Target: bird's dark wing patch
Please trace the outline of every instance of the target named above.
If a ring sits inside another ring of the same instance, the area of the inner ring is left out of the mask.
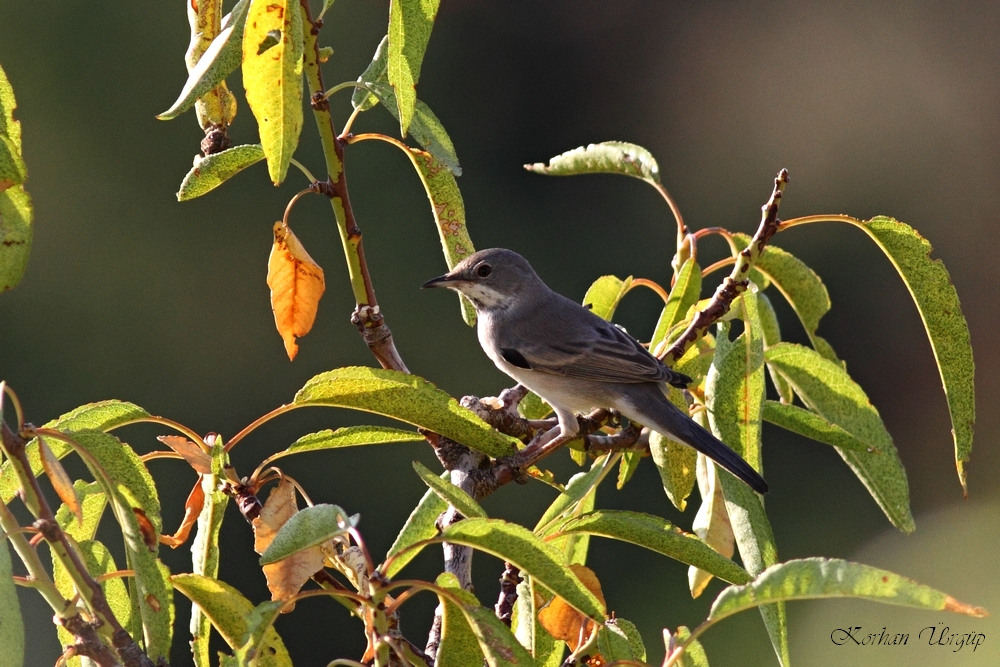
[[[504,360],[516,367],[527,369],[531,369],[531,365],[527,360],[516,348],[501,348],[501,354]]]

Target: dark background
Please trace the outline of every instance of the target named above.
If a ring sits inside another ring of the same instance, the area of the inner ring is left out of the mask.
[[[997,389],[995,228],[1000,195],[999,5],[993,3],[711,2],[443,2],[418,90],[448,128],[465,170],[460,182],[475,245],[503,245],[522,251],[554,288],[576,299],[601,274],[668,280],[676,228],[654,190],[632,179],[603,176],[552,179],[526,173],[521,166],[597,140],[622,139],[650,148],[690,227],[718,225],[752,234],[778,168],[790,170],[782,218],[818,213],[890,214],[918,228],[949,268],[968,318],[978,365],[979,418],[966,502],[956,481],[948,416],[933,358],[909,295],[877,248],[853,228],[828,224],[796,229],[775,239],[820,272],[835,304],[820,328],[880,410],[908,469],[917,533],[899,536],[833,450],[768,429],[764,436],[769,510],[782,559],[819,555],[857,559],[916,578],[962,600],[1000,610],[995,551],[998,525],[995,393]],[[167,123],[153,117],[170,106],[186,77],[182,59],[189,40],[183,3],[21,3],[0,8],[0,60],[15,88],[35,210],[35,239],[28,273],[19,288],[0,296],[0,375],[17,391],[31,420],[39,424],[88,401],[120,397],[195,428],[230,435],[290,397],[310,376],[332,367],[374,363],[348,319],[353,305],[329,205],[309,197],[295,208],[291,225],[326,272],[328,288],[314,329],[291,364],[273,327],[264,277],[272,225],[304,182],[297,170],[276,190],[260,164],[204,198],[179,204],[174,195],[202,137],[192,113]],[[416,288],[445,269],[425,196],[407,161],[391,147],[368,142],[348,149],[348,177],[379,299],[408,367],[453,394],[494,394],[506,385],[461,322],[454,298]],[[847,601],[789,605],[796,664],[992,664],[1000,655],[998,622]],[[373,554],[383,554],[424,488],[409,468],[413,458],[436,466],[426,447],[414,445],[313,455],[285,464],[319,502],[335,502],[357,513]],[[592,554],[611,609],[639,623],[653,662],[662,657],[659,629],[699,623],[720,586],[692,602],[686,589],[686,568],[636,548],[594,540]],[[385,30],[387,3],[340,0],[329,13],[320,41],[336,49],[324,71],[327,87],[358,76]],[[335,605],[309,602],[278,626],[300,664],[322,664],[339,655],[361,656],[361,626]],[[233,452],[237,470],[246,475],[263,457],[313,430],[372,420],[346,411],[316,410],[289,415],[259,431]],[[758,614],[729,619],[703,637],[712,664],[770,664],[774,660]],[[247,527],[234,510],[224,529],[223,575],[256,601],[267,598]],[[649,464],[624,491],[602,490],[599,505],[649,510],[689,527],[694,509],[680,515],[671,509]],[[532,523],[553,494],[540,486],[506,488],[485,502],[492,515]],[[830,631],[850,625],[912,633],[911,645],[895,649],[832,647]],[[179,463],[155,462],[167,527],[177,525],[193,475]],[[29,664],[51,664],[58,652],[45,609],[27,592],[31,604]],[[919,629],[940,623],[988,637],[975,653],[917,642]],[[646,336],[659,313],[654,296],[640,292],[626,300],[620,318],[634,332]],[[478,593],[488,605],[494,600],[499,563],[483,555],[477,559]],[[307,114],[298,159],[321,174],[314,124]],[[394,132],[389,114],[379,109],[362,116],[354,130]],[[158,429],[134,428],[119,433],[141,453],[153,449]],[[243,97],[233,134],[237,144],[257,141]],[[433,578],[440,564],[426,553],[411,574]],[[426,621],[413,609],[403,630],[422,638]],[[184,548],[163,556],[176,572],[190,567]],[[350,113],[346,93],[332,100],[339,123]],[[187,612],[179,595],[177,633],[183,637]],[[562,475],[574,470],[566,461],[552,461]],[[790,338],[802,338],[792,320],[786,320]],[[186,663],[182,638],[174,662]]]

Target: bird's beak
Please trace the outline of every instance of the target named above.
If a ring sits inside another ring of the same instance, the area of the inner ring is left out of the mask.
[[[458,276],[452,273],[448,273],[425,282],[421,287],[424,288],[449,287],[455,287],[463,282],[460,276]]]

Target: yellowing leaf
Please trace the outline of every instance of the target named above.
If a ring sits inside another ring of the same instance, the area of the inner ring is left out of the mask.
[[[296,594],[304,583],[323,566],[324,557],[321,547],[317,545],[305,550],[299,551],[284,559],[264,565],[263,569],[273,600],[284,600]],[[285,479],[274,488],[263,505],[260,515],[254,519],[252,524],[255,535],[254,549],[258,554],[263,554],[281,527],[298,512],[294,485]],[[290,606],[283,611],[292,611]]]
[[[185,437],[177,435],[166,435],[160,436],[156,439],[165,444],[184,459],[197,472],[201,474],[211,474],[211,457],[198,445]]]
[[[80,502],[72,481],[58,459],[52,452],[43,438],[39,437],[39,453],[45,473],[57,494],[70,511],[76,516],[78,524],[82,524],[83,518]]]
[[[293,360],[299,350],[295,338],[303,336],[310,331],[316,316],[319,300],[325,289],[325,281],[322,268],[313,260],[289,227],[280,221],[273,226],[274,240],[268,263],[267,283],[271,291],[270,296],[276,327],[284,342],[289,359]]]
[[[258,123],[261,145],[267,160],[269,175],[276,186],[284,180],[293,153],[297,145],[303,121],[302,90],[303,33],[299,2],[295,0],[260,0],[251,3],[243,35],[243,80],[248,103]],[[276,30],[281,39],[272,47],[261,50],[261,46]]]
[[[189,536],[191,531],[203,509],[205,501],[205,493],[202,484],[202,480],[200,476],[195,483],[185,503],[185,514],[179,527],[174,535],[160,535],[160,542],[172,548],[176,548],[185,543]]]
[[[538,618],[539,622],[552,637],[567,642],[571,651],[575,651],[583,643],[587,640],[594,630],[596,623],[591,619],[575,609],[557,595],[547,606],[540,610]],[[606,606],[599,580],[592,570],[582,565],[573,564],[569,566],[582,583],[600,600],[601,604]]]

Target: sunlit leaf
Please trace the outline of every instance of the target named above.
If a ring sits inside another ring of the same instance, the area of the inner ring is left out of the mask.
[[[726,505],[718,470],[715,466],[707,464],[705,457],[701,457],[697,469],[698,484],[702,501],[692,522],[692,531],[714,551],[726,558],[731,559],[735,551],[735,538]],[[691,566],[688,571],[689,589],[693,598],[699,597],[711,580],[713,575],[698,567]]]
[[[415,149],[410,149],[411,157],[429,199],[447,265],[451,269],[463,259],[475,252],[466,224],[464,203],[454,175],[429,153]],[[475,309],[466,297],[460,296],[463,318],[472,327],[476,321]]]
[[[33,211],[30,197],[21,185],[16,185],[0,191],[0,293],[14,287],[19,283],[27,268],[33,233],[32,223]]]
[[[335,505],[321,504],[305,508],[293,514],[280,526],[267,547],[261,555],[261,563],[265,565],[290,556],[298,552],[323,543],[330,539],[346,534],[350,527],[350,519],[342,509]]]
[[[728,582],[745,583],[751,579],[750,575],[742,568],[729,559],[717,553],[697,537],[674,526],[665,519],[644,513],[620,510],[597,510],[567,520],[558,528],[561,533],[583,532],[635,544],[687,564],[699,567]]]
[[[174,435],[166,435],[162,436],[158,436],[157,440],[166,445],[172,450],[179,455],[190,465],[192,469],[201,474],[209,474],[212,472],[211,465],[211,457],[201,447],[184,436]]]
[[[709,667],[708,659],[703,647],[697,639],[686,646],[684,653],[673,663],[678,667]],[[687,641],[691,634],[690,629],[685,626],[679,626],[675,634],[671,634],[668,629],[663,631],[667,657],[670,658],[681,643]]]
[[[439,0],[391,0],[389,10],[387,69],[388,81],[395,91],[401,135],[405,137],[409,130],[416,103],[416,92],[415,88],[420,76],[420,70],[438,8]]]
[[[277,329],[282,338],[289,359],[293,361],[299,348],[295,338],[306,335],[311,329],[317,312],[319,300],[325,290],[325,280],[322,268],[313,260],[290,228],[280,220],[273,225],[274,241],[268,262],[267,283],[270,289],[271,303]]]
[[[195,574],[179,574],[171,577],[171,581],[174,587],[193,602],[211,622],[228,646],[233,649],[239,648],[248,629],[248,620],[255,607],[239,590],[228,584],[213,578]],[[279,635],[272,627],[265,635],[264,641],[259,645],[258,658],[258,665],[291,665],[291,659]]]
[[[621,617],[615,617],[610,619],[598,629],[597,646],[598,654],[606,661],[620,661],[631,660],[639,662],[646,660],[646,651],[641,636],[633,623]]]
[[[264,159],[264,153],[259,144],[249,144],[232,147],[204,157],[196,157],[194,166],[185,176],[176,195],[179,201],[186,201],[199,197],[216,188],[244,169]]]
[[[188,78],[177,99],[168,110],[156,116],[162,120],[168,120],[176,117],[194,105],[197,100],[205,95],[223,81],[241,65],[243,36],[250,0],[239,0],[222,22],[220,31],[201,55],[196,64],[190,71]]]
[[[73,434],[73,439],[87,455],[83,457],[95,478],[107,495],[116,520],[122,531],[129,566],[135,573],[134,579],[133,605],[137,605],[147,641],[147,653],[155,659],[168,656],[172,640],[174,608],[172,596],[168,582],[169,571],[157,557],[155,548],[150,550],[150,542],[155,546],[162,528],[159,500],[152,478],[142,461],[131,447],[111,435],[94,431],[80,431]],[[149,521],[147,525],[140,525],[140,515]]]
[[[0,548],[0,618],[4,619],[0,626],[0,644],[3,648],[4,658],[12,665],[24,665],[25,643],[24,623],[13,576],[12,562],[9,548],[4,543]]]
[[[781,427],[814,440],[847,450],[873,451],[873,446],[857,438],[848,431],[833,423],[816,413],[798,406],[770,401],[766,401],[764,409],[764,419]]]
[[[672,328],[683,321],[689,309],[698,302],[701,291],[701,270],[694,258],[688,258],[681,266],[674,284],[655,327],[650,343],[650,350],[658,354],[662,346],[669,342],[666,337]]]
[[[357,79],[358,85],[352,96],[352,106],[356,109],[367,110],[378,104],[380,100],[370,86],[384,81],[387,85],[388,41],[388,35],[385,35],[377,47],[376,51],[370,64]],[[398,110],[395,103],[394,93],[391,106],[387,101],[383,102],[390,111],[394,109],[398,119]],[[391,86],[386,85],[387,89],[391,93]]]
[[[512,439],[497,432],[469,410],[460,406],[456,400],[418,376],[391,370],[362,367],[346,367],[322,373],[310,379],[295,396],[294,403],[298,405],[319,405],[352,408],[380,414],[422,427],[457,441],[491,456],[498,457],[513,453],[514,447]]]
[[[621,300],[629,289],[632,282],[631,276],[624,279],[620,279],[612,275],[606,275],[598,278],[588,289],[583,299],[583,305],[602,318],[610,321]]]
[[[76,517],[79,525],[83,520],[80,500],[77,496],[73,483],[68,474],[58,459],[49,448],[45,439],[39,437],[39,453],[45,473],[59,498]]]
[[[388,551],[387,560],[392,559],[383,573],[391,579],[420,552],[416,550],[407,550],[412,544],[435,537],[438,530],[436,524],[437,519],[447,508],[447,503],[429,488],[410,515]]]
[[[738,312],[744,321],[744,331],[732,342],[729,337],[730,322],[719,322],[716,349],[706,383],[706,403],[713,432],[759,470],[764,397],[764,357],[757,295],[749,289],[740,296]],[[719,474],[735,539],[744,565],[752,576],[778,561],[776,542],[760,496],[730,474]],[[784,665],[789,662],[787,613],[781,602],[760,607],[760,613],[778,658]]]
[[[285,600],[295,595],[310,577],[323,567],[324,553],[320,546],[331,538],[343,534],[346,529],[346,519],[340,509],[331,505],[319,505],[299,511],[297,507],[295,485],[283,477],[278,485],[271,491],[258,516],[252,522],[255,537],[254,550],[261,555],[261,563],[273,600]]]
[[[113,616],[122,626],[128,628],[133,621],[133,609],[124,579],[120,577],[105,577],[120,570],[108,548],[97,540],[83,540],[76,543],[76,552],[82,559],[88,574],[95,579],[103,579],[99,584]],[[68,600],[81,593],[76,588],[73,576],[59,559],[53,559],[53,581],[61,594]],[[65,644],[72,643],[76,637],[60,625],[58,631],[60,641]],[[87,590],[86,595],[92,594]]]
[[[460,176],[462,172],[454,145],[443,125],[436,115],[425,103],[418,99],[415,104],[409,132],[412,137],[424,150],[432,155],[436,164],[446,167],[453,176]],[[392,88],[385,79],[384,75],[379,79],[372,81],[364,81],[364,90],[370,95],[359,99],[360,104],[368,106],[372,103],[367,100],[378,100],[394,117],[399,118],[395,95]],[[373,61],[372,66],[376,66],[378,61]]]
[[[449,614],[448,627],[453,636],[449,650],[455,650],[456,654],[446,656],[444,636],[438,655],[438,664],[459,667],[481,663],[483,657],[489,667],[534,666],[535,662],[530,654],[521,646],[507,627],[496,616],[493,610],[484,608],[472,593],[462,589],[454,575],[449,572],[439,576],[436,583],[450,595],[439,594],[439,598],[445,606],[444,614]],[[478,643],[478,650],[474,650],[470,642],[469,630]]]
[[[73,483],[75,494],[79,499],[81,508],[82,521],[78,521],[76,515],[65,505],[61,505],[56,513],[56,520],[65,533],[78,542],[89,540],[95,537],[98,525],[104,515],[107,505],[107,497],[97,482],[87,482],[83,480],[77,480]]]
[[[910,507],[907,477],[894,444],[877,411],[859,385],[851,379],[843,367],[829,360],[810,348],[790,343],[781,343],[766,350],[768,363],[786,379],[807,407],[827,421],[841,428],[866,445],[863,449],[836,448],[839,453],[866,487],[892,523],[903,532],[912,532],[914,525]]]
[[[937,364],[948,404],[955,447],[955,459],[960,483],[966,488],[965,464],[971,456],[975,410],[974,362],[968,327],[956,290],[943,263],[930,257],[932,248],[929,242],[908,225],[888,217],[876,217],[860,225],[887,255],[909,290],[924,324]]]
[[[464,517],[478,517],[483,518],[487,516],[485,510],[465,491],[439,476],[418,461],[413,461],[413,468],[428,487],[457,510]]]
[[[441,539],[449,543],[466,545],[489,553],[516,566],[525,574],[535,577],[537,581],[556,594],[564,598],[570,605],[593,618],[603,620],[605,616],[604,606],[571,571],[559,552],[522,526],[495,519],[479,519],[473,518],[454,523],[443,531]]]
[[[669,500],[679,511],[686,510],[687,499],[694,487],[698,452],[691,447],[651,430],[649,434],[649,444],[650,454],[660,477],[663,488]]]
[[[747,585],[729,587],[720,592],[711,609],[708,619],[716,620],[758,605],[771,602],[823,598],[851,597],[889,604],[933,610],[953,612],[981,618],[987,613],[984,609],[961,602],[942,592],[886,570],[839,559],[808,558],[789,561],[771,566]]]
[[[242,45],[243,55],[242,72],[247,101],[257,121],[262,149],[267,159],[269,175],[276,186],[285,179],[290,161],[298,143],[303,121],[302,97],[303,35],[300,4],[297,0],[272,0],[251,2],[245,26]],[[279,31],[281,38],[278,44],[262,52],[259,47],[272,31]]]
[[[525,165],[528,170],[537,173],[549,175],[568,175],[602,173],[620,174],[635,177],[653,183],[659,183],[659,170],[657,162],[649,151],[637,145],[618,141],[609,141],[577,148],[563,153],[550,159],[548,165],[541,163]]]
[[[211,449],[213,474],[201,476],[199,481],[205,499],[197,520],[197,531],[191,544],[191,552],[192,574],[215,578],[219,575],[220,552],[220,534],[229,498],[220,487],[218,476],[228,461],[222,440],[217,436],[204,439]],[[197,667],[209,667],[212,663],[213,650],[210,645],[211,621],[198,607],[194,605],[189,626],[191,635],[190,641],[192,656]]]

